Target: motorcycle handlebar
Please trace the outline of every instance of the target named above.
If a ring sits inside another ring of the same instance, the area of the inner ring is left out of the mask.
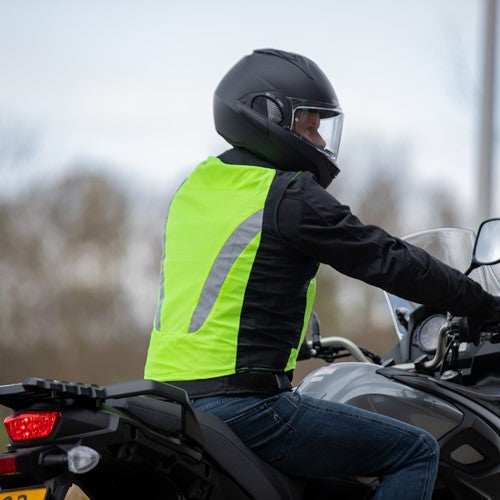
[[[356,344],[348,339],[343,337],[331,336],[333,337],[328,337],[322,338],[315,340],[308,340],[307,344],[311,352],[312,357],[314,357],[316,349],[319,347],[320,348],[336,346],[340,347],[348,351],[353,358],[357,361],[361,362],[370,363],[369,359],[367,358]]]
[[[456,318],[454,318],[443,325],[439,330],[436,351],[434,357],[430,360],[425,360],[419,363],[415,362],[403,363],[394,365],[394,368],[408,371],[413,370],[434,370],[440,366],[444,359],[446,351],[448,335],[459,331],[460,325]],[[311,357],[321,357],[319,352],[322,348],[335,347],[345,350],[358,362],[369,363],[371,362],[363,353],[357,345],[348,339],[343,337],[331,336],[333,337],[317,338],[311,340],[307,340],[307,345],[310,351]],[[500,324],[495,331],[482,332],[481,339],[495,343],[500,342]]]
[[[461,324],[460,322],[460,318],[455,318],[445,323],[441,328],[438,335],[436,353],[432,359],[424,362],[418,366],[418,369],[433,370],[440,366],[444,359],[446,351],[446,342],[448,334],[456,333],[460,333]],[[489,341],[493,343],[500,342],[500,324],[495,328],[488,328],[488,331],[483,331],[480,336],[482,341]],[[417,368],[416,363],[413,362],[396,365],[393,367],[405,370],[414,370]]]
[[[451,322],[447,322],[440,328],[438,336],[436,352],[434,356],[431,360],[425,361],[423,362],[422,367],[427,370],[436,369],[443,361],[446,349],[446,339],[448,334],[456,327],[452,320]],[[403,370],[407,370],[407,371],[416,369],[416,364],[412,362],[395,365],[393,367]]]

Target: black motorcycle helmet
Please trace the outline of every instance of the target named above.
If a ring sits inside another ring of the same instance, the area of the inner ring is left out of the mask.
[[[309,170],[315,175],[320,185],[327,187],[339,171],[336,163],[342,130],[343,114],[333,87],[324,73],[313,61],[301,55],[273,49],[259,49],[240,60],[225,76],[216,88],[214,96],[214,119],[217,132],[232,145],[246,149],[284,170]],[[317,135],[313,141],[298,127],[306,118],[305,127],[312,126],[311,130]]]

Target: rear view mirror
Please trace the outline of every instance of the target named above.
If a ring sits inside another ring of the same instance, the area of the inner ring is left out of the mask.
[[[500,218],[488,220],[482,223],[480,227],[477,235],[473,253],[473,261],[478,265],[491,265],[500,262]]]

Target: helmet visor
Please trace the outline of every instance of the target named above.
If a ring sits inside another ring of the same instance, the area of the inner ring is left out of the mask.
[[[343,123],[343,114],[340,108],[332,108],[313,106],[302,106],[293,107],[291,130],[305,140],[315,146],[330,153],[336,159],[338,156]]]

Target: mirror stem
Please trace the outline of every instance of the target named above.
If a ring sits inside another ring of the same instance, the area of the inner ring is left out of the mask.
[[[480,264],[473,260],[470,265],[468,269],[467,270],[464,274],[467,276],[474,270],[478,268],[482,264]]]

